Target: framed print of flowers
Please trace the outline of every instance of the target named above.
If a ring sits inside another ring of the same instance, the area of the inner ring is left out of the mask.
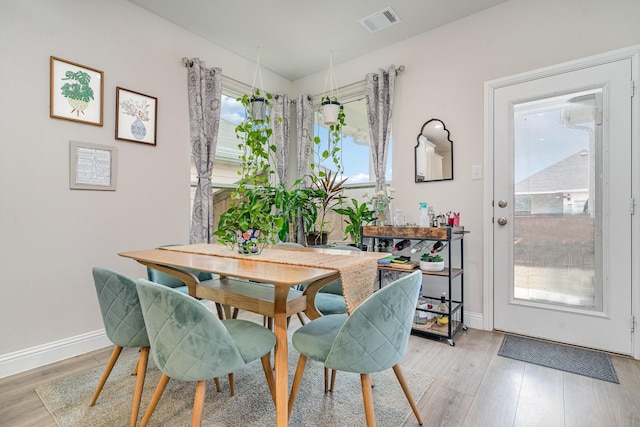
[[[116,139],[142,143],[156,146],[157,114],[157,98],[119,87],[116,87]]]
[[[102,71],[91,68],[59,58],[50,56],[50,117],[80,122],[99,126],[103,126],[103,107],[104,75]]]

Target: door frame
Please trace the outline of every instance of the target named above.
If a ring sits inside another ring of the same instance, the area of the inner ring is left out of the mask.
[[[632,229],[631,243],[632,259],[637,259],[640,246],[640,205],[640,145],[639,124],[640,105],[637,86],[640,80],[639,62],[640,52],[640,44],[631,47],[617,50],[581,59],[485,82],[484,87],[485,100],[484,113],[485,134],[484,139],[484,164],[485,171],[483,211],[484,224],[483,229],[483,326],[485,330],[494,330],[494,280],[493,257],[494,245],[493,238],[494,162],[494,125],[493,121],[494,99],[494,92],[501,88],[555,75],[574,71],[622,59],[631,59],[633,82],[630,82],[632,122],[631,137],[632,169],[631,174],[633,207],[631,200],[629,209],[635,209],[631,219]],[[638,318],[640,313],[640,263],[632,263],[631,270],[632,315],[635,320],[635,330],[639,332]],[[640,339],[636,334],[632,334],[632,356],[636,359],[640,359]]]

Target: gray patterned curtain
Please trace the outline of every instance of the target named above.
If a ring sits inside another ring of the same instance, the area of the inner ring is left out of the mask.
[[[271,124],[273,132],[271,138],[272,143],[276,146],[276,169],[279,181],[287,186],[287,170],[289,151],[289,136],[290,106],[288,94],[275,94],[271,102]]]
[[[313,154],[313,129],[314,119],[313,100],[311,95],[308,94],[299,96],[296,104],[297,110],[297,144],[298,148],[297,159],[297,177],[303,177],[307,177],[310,173],[310,164]],[[306,237],[304,231],[304,227],[298,227],[296,242],[302,243],[306,242]],[[308,186],[312,183],[306,178],[303,185]]]
[[[190,123],[190,139],[193,157],[198,176],[193,209],[190,233],[190,243],[211,243],[213,230],[213,213],[211,179],[219,126],[221,103],[221,68],[215,68],[207,69],[198,58],[193,58],[188,65],[188,92]]]
[[[393,106],[394,89],[396,74],[396,70],[394,65],[390,65],[387,71],[379,69],[377,73],[366,74],[365,81],[366,86],[365,90],[368,118],[371,141],[371,149],[375,175],[376,173],[376,186],[375,191],[385,191],[385,174],[387,158],[387,150]]]

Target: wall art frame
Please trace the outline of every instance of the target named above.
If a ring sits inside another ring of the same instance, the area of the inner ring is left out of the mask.
[[[84,123],[103,127],[104,72],[93,68],[53,56],[50,56],[50,117]]]
[[[121,140],[146,144],[155,146],[157,137],[157,117],[158,101],[156,97],[144,94],[120,87],[116,87],[116,139]]]
[[[70,141],[69,163],[70,167],[69,174],[69,185],[70,189],[90,190],[101,190],[116,191],[117,167],[117,151],[116,147],[95,144],[77,141]]]

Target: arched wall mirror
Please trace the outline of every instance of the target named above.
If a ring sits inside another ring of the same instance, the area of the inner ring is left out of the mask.
[[[415,153],[415,182],[427,182],[449,180],[453,180],[453,142],[450,138],[450,133],[442,121],[434,118],[424,123],[417,137],[417,144],[414,149]]]

